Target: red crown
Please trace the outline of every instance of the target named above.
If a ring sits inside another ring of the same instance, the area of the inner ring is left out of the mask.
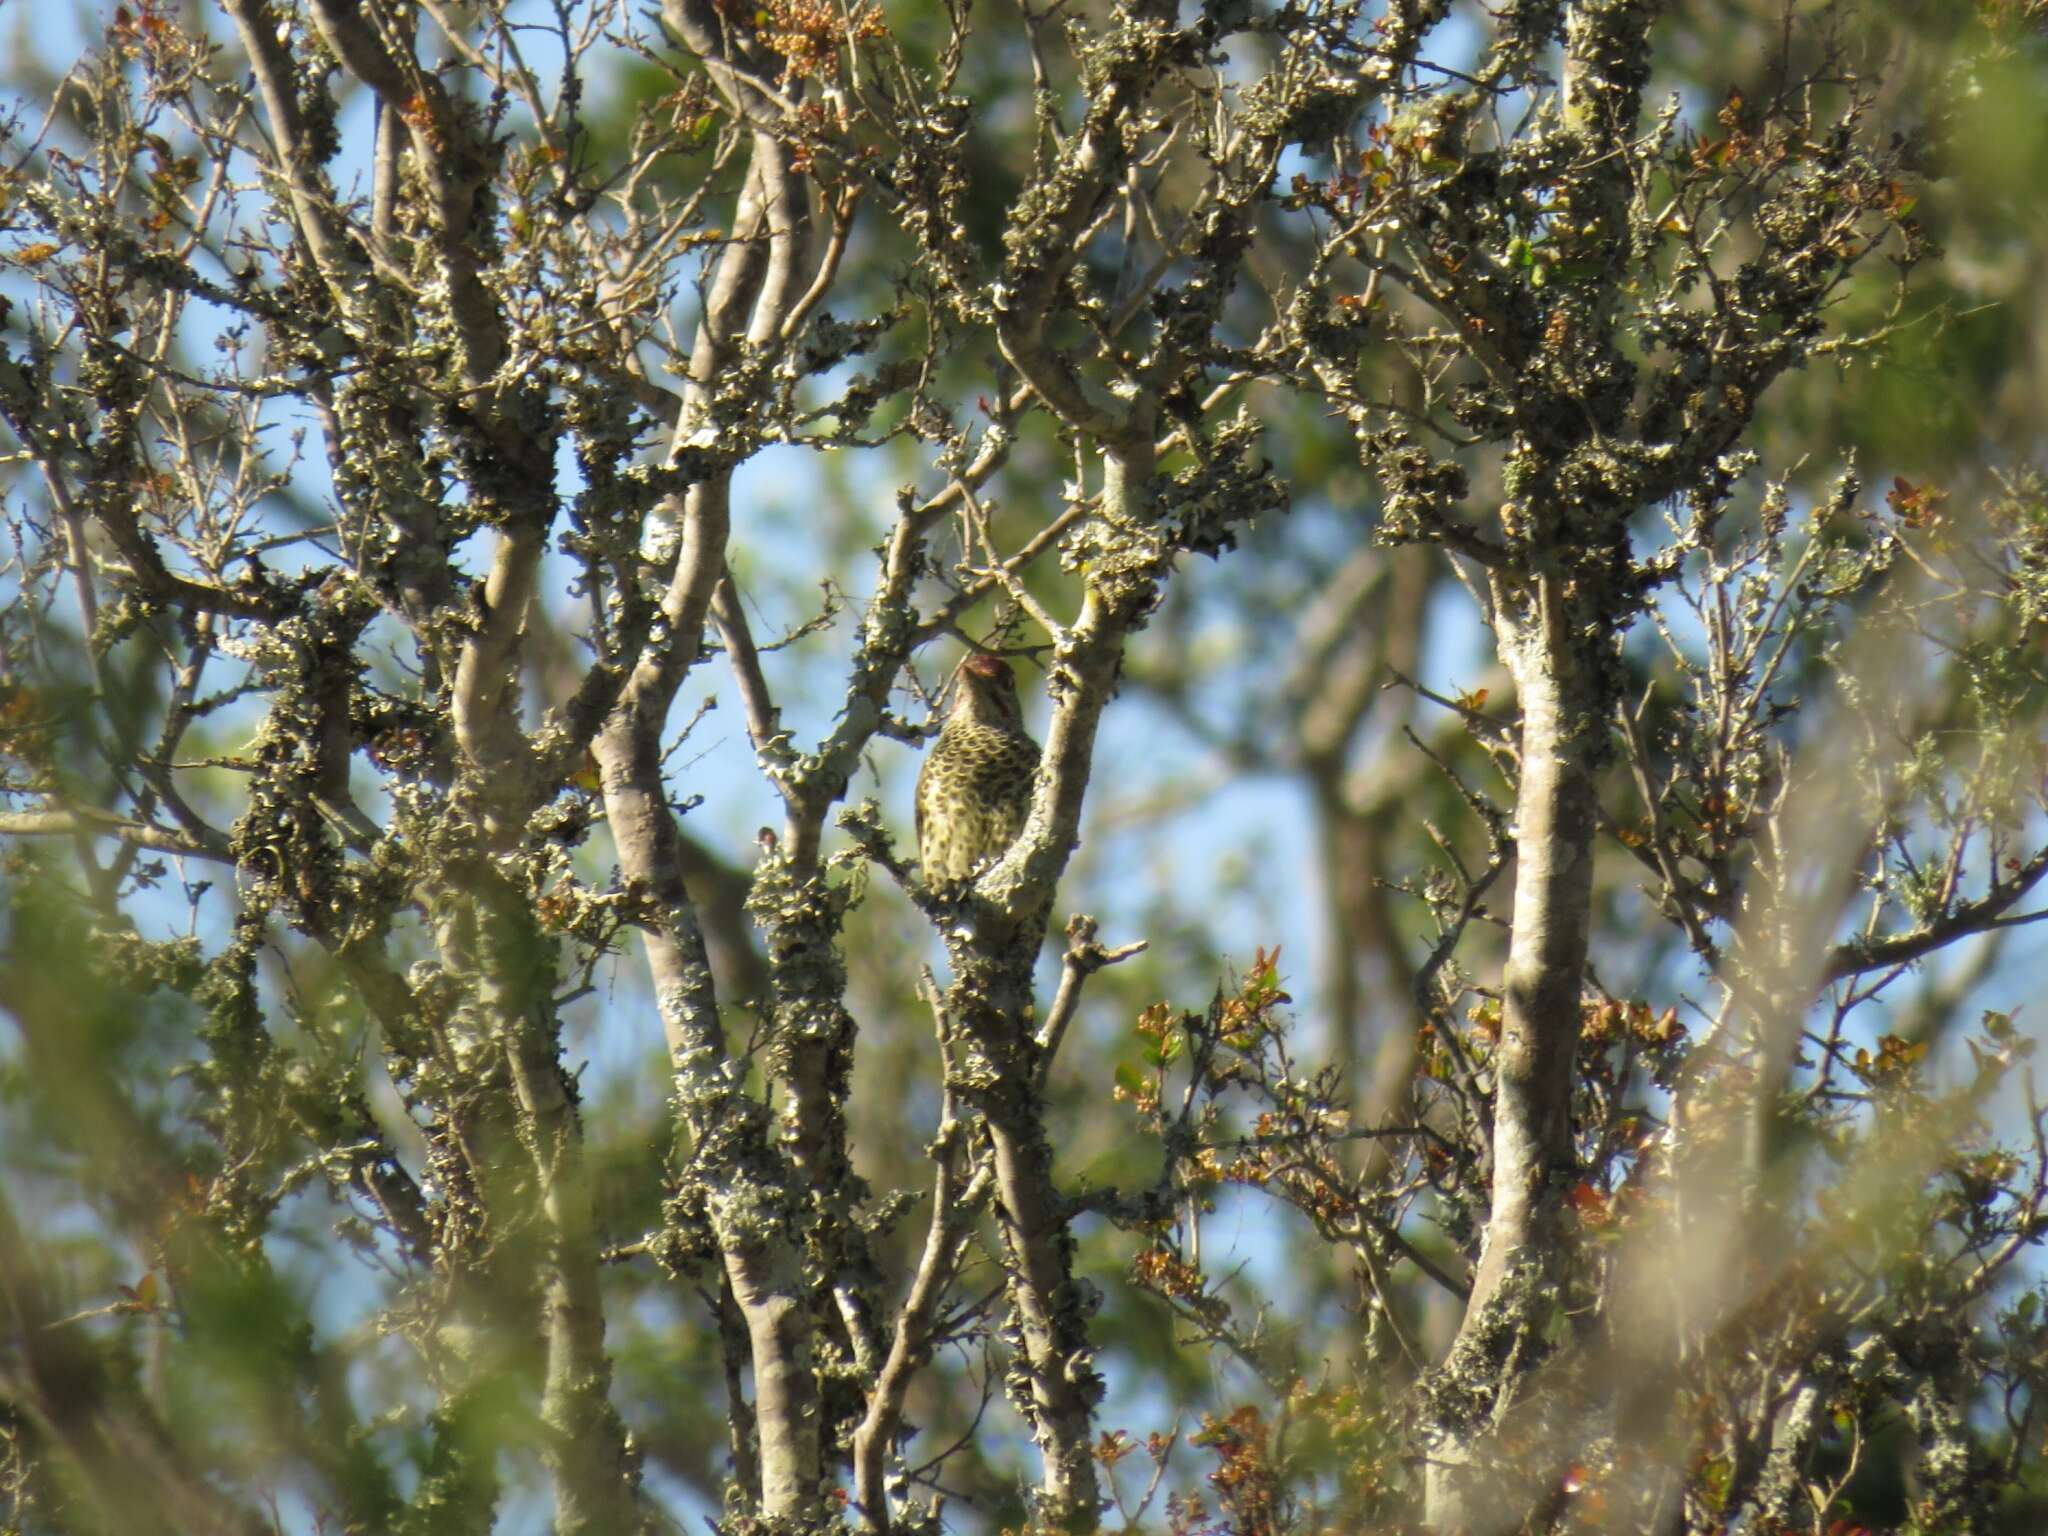
[[[1014,680],[1008,664],[1000,658],[980,653],[972,653],[960,665],[963,672],[988,680]]]

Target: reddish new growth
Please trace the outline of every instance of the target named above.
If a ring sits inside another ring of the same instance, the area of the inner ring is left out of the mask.
[[[1178,1536],[1265,1536],[1284,1529],[1288,1522],[1282,1477],[1271,1452],[1272,1436],[1258,1407],[1246,1403],[1221,1418],[1205,1416],[1202,1430],[1191,1439],[1193,1444],[1210,1449],[1219,1463],[1207,1478],[1215,1494],[1222,1521],[1210,1522],[1201,1499],[1169,1500],[1169,1529]]]

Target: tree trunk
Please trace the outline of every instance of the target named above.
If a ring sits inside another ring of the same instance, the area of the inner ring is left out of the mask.
[[[1562,1299],[1556,1292],[1565,1239],[1558,1220],[1573,1176],[1570,1101],[1590,920],[1595,808],[1594,770],[1604,737],[1597,679],[1600,660],[1566,618],[1560,580],[1543,576],[1519,591],[1497,590],[1502,654],[1517,683],[1522,719],[1515,831],[1517,870],[1510,951],[1503,978],[1502,1034],[1494,1058],[1495,1106],[1491,1177],[1492,1205],[1467,1313],[1445,1365],[1431,1389],[1434,1444],[1427,1481],[1429,1515],[1441,1536],[1477,1536],[1518,1525],[1544,1466],[1527,1458],[1513,1465],[1486,1443],[1512,1405],[1518,1383],[1541,1356],[1543,1335]]]

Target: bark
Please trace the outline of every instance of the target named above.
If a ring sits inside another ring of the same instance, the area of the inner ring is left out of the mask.
[[[1165,545],[1136,532],[1149,520],[1152,466],[1150,421],[1144,415],[1105,456],[1104,522],[1130,540],[1122,559],[1104,559],[1089,580],[1078,621],[1056,637],[1052,672],[1055,702],[1030,814],[1016,844],[974,887],[967,915],[949,930],[948,944],[956,979],[947,999],[948,1012],[959,1020],[968,1043],[951,1088],[985,1117],[993,1150],[998,1209],[1007,1251],[1008,1300],[1021,1343],[1021,1381],[1012,1381],[1044,1457],[1035,1520],[1048,1529],[1087,1533],[1098,1525],[1100,1496],[1092,1448],[1093,1414],[1103,1386],[1092,1367],[1087,1310],[1074,1283],[1067,1205],[1053,1182],[1053,1155],[1044,1122],[1042,1053],[1032,1024],[1032,968],[1045,936],[1054,890],[1077,841],[1100,715],[1115,687],[1125,641],[1150,608],[1171,553]]]
[[[1490,553],[1492,622],[1501,658],[1514,680],[1522,717],[1514,827],[1516,878],[1509,951],[1501,982],[1501,1036],[1494,1051],[1490,1207],[1465,1317],[1432,1386],[1432,1443],[1426,1490],[1428,1515],[1441,1536],[1473,1536],[1520,1527],[1540,1493],[1556,1487],[1547,1431],[1584,1411],[1556,1389],[1527,1394],[1524,1383],[1562,1335],[1569,1256],[1564,1201],[1575,1177],[1571,1114],[1583,982],[1589,950],[1597,768],[1604,755],[1614,692],[1614,641],[1640,601],[1628,583],[1627,519],[1655,490],[1614,448],[1627,437],[1636,368],[1618,345],[1619,283],[1595,284],[1578,315],[1555,314],[1583,331],[1579,356],[1552,376],[1521,372],[1512,352],[1490,364],[1516,408],[1518,433],[1502,479],[1522,502],[1501,506],[1502,550]],[[1576,161],[1567,184],[1581,239],[1603,241],[1611,262],[1628,238],[1631,186],[1628,154],[1649,72],[1648,31],[1659,7],[1648,0],[1580,0],[1563,8],[1562,145]]]
[[[1520,1520],[1528,1485],[1544,1468],[1510,1465],[1486,1441],[1513,1404],[1518,1381],[1540,1352],[1538,1340],[1562,1299],[1556,1289],[1564,1257],[1560,1218],[1574,1172],[1570,1123],[1571,1089],[1589,939],[1596,801],[1593,774],[1604,738],[1597,680],[1599,661],[1567,614],[1562,581],[1542,576],[1518,593],[1502,582],[1496,588],[1502,655],[1516,682],[1522,713],[1515,835],[1517,867],[1510,951],[1503,978],[1502,1034],[1494,1056],[1495,1098],[1490,1215],[1464,1321],[1433,1390],[1439,1411],[1427,1482],[1430,1519],[1444,1536],[1482,1536]]]
[[[1504,645],[1522,708],[1521,767],[1516,804],[1517,870],[1510,953],[1504,975],[1502,1038],[1495,1058],[1496,1102],[1492,1176],[1495,1201],[1486,1246],[1475,1280],[1474,1305],[1483,1306],[1498,1286],[1504,1267],[1520,1250],[1550,1246],[1546,1225],[1554,1214],[1554,1200],[1571,1171],[1569,1110],[1582,983],[1588,952],[1596,803],[1592,768],[1604,735],[1591,675],[1599,660],[1579,654],[1564,615],[1560,583],[1545,578],[1536,585],[1535,611]]]
[[[789,1161],[794,1186],[806,1192],[805,1241],[815,1253],[829,1254],[830,1292],[854,1362],[864,1374],[880,1367],[882,1347],[874,1319],[877,1270],[870,1244],[855,1215],[868,1190],[852,1169],[844,1105],[849,1097],[857,1024],[844,1002],[847,982],[843,951],[844,891],[834,888],[820,857],[824,819],[845,794],[855,758],[880,723],[882,702],[856,689],[839,729],[816,755],[798,755],[780,723],[736,587],[728,574],[715,588],[712,611],[746,709],[749,731],[764,777],[781,792],[785,807],[784,834],[756,867],[746,903],[764,935],[773,1036],[768,1065],[787,1093],[780,1117],[779,1144]],[[892,561],[871,611],[869,637],[884,652],[867,676],[893,679],[907,656],[909,565],[898,577]],[[905,530],[919,529],[927,520],[913,510],[904,519]]]
[[[926,1238],[911,1285],[895,1321],[889,1351],[878,1372],[866,1412],[853,1437],[854,1501],[877,1532],[888,1533],[894,1521],[886,1478],[887,1463],[902,1423],[905,1400],[914,1377],[929,1357],[934,1325],[965,1250],[969,1232],[987,1195],[990,1181],[986,1165],[963,1184],[962,1167],[966,1127],[949,1091],[931,1150],[937,1166]],[[940,1019],[941,1055],[947,1054],[945,1019]]]
[[[818,1518],[821,1482],[817,1389],[810,1348],[810,1328],[786,1210],[786,1179],[766,1135],[764,1109],[748,1095],[727,1050],[703,928],[683,882],[686,860],[662,773],[659,729],[684,670],[673,661],[645,668],[593,744],[621,874],[640,897],[641,938],[675,1075],[678,1110],[693,1140],[692,1166],[705,1186],[707,1212],[746,1333],[753,1373],[763,1516],[808,1521]],[[684,548],[708,551],[703,514],[714,502],[723,510],[723,483],[691,494]],[[707,607],[714,582],[702,587]]]
[[[494,505],[502,529],[475,617],[456,653],[449,713],[460,764],[452,804],[474,818],[484,854],[427,866],[419,895],[434,924],[445,970],[463,986],[471,1012],[451,1028],[457,1051],[482,1064],[501,1053],[514,1092],[515,1114],[484,1125],[460,1105],[450,1106],[451,1128],[469,1154],[498,1251],[529,1256],[541,1311],[543,1455],[553,1473],[557,1529],[565,1533],[638,1530],[637,1470],[607,1393],[610,1374],[580,1127],[559,1060],[559,1030],[541,944],[523,900],[490,861],[515,846],[541,793],[516,705],[527,619],[553,506],[551,437],[528,430],[496,375],[506,350],[504,316],[479,274],[473,226],[490,157],[466,130],[437,75],[421,71],[402,35],[378,33],[359,13],[318,2],[311,15],[329,49],[409,125],[412,162],[428,195],[422,235],[435,253],[457,342],[457,370],[470,391],[488,477],[475,494]],[[373,333],[388,330],[389,312],[362,314],[363,264],[339,228],[292,94],[290,62],[267,6],[248,0],[230,9],[253,62],[299,229],[341,313]],[[320,698],[323,801],[373,841],[375,829],[347,801],[348,695],[346,684]],[[449,586],[444,556],[424,583],[408,583],[408,608],[418,625],[422,651],[435,650]],[[540,1240],[528,1247],[509,1241],[537,1223]],[[427,539],[410,557],[433,565],[434,542]],[[523,1145],[531,1161],[524,1177],[511,1172]]]
[[[1043,1459],[1034,1512],[1034,1529],[1089,1533],[1097,1527],[1100,1498],[1092,1452],[1093,1412],[1103,1387],[1093,1368],[1086,1313],[1073,1280],[1073,1245],[1065,1203],[1054,1182],[1052,1148],[1045,1128],[1038,1051],[1030,1030],[1032,965],[1044,929],[1042,918],[990,954],[991,945],[972,938],[951,945],[956,976],[946,1007],[961,1022],[964,1048],[951,1090],[981,1112],[993,1151],[997,1217],[1004,1246],[1006,1293],[1018,1349],[1010,1380],[1011,1396],[1029,1423]]]
[[[785,1234],[760,1223],[760,1209],[738,1200],[714,1204],[713,1219],[724,1250],[724,1266],[749,1337],[754,1381],[754,1417],[757,1424],[761,1512],[765,1518],[813,1524],[821,1519],[822,1481],[818,1387],[811,1349],[812,1328],[795,1256]]]
[[[678,1112],[691,1135],[693,1178],[745,1331],[753,1377],[760,1515],[807,1525],[822,1518],[821,1412],[810,1313],[795,1245],[801,1178],[770,1139],[765,1108],[746,1094],[726,1048],[702,925],[684,884],[686,857],[662,771],[661,734],[678,687],[703,654],[704,633],[725,567],[730,522],[730,469],[718,468],[689,487],[680,504],[680,527],[644,551],[672,569],[661,604],[668,637],[641,657],[592,745],[623,876],[641,896],[641,936],[676,1077]],[[729,40],[707,8],[670,6],[669,20],[707,60],[735,107],[761,122],[728,244],[709,285],[672,446],[672,464],[711,432],[719,392],[732,370],[776,344],[800,290],[808,224],[806,192],[793,170],[790,150],[773,135],[760,92],[723,63]]]
[[[598,1275],[599,1245],[584,1162],[581,1127],[559,1056],[559,1022],[552,1003],[550,947],[542,943],[521,895],[483,860],[450,861],[451,880],[427,893],[444,969],[463,984],[473,1003],[449,1027],[479,1086],[502,1073],[509,1083],[514,1120],[471,1112],[464,1133],[492,1228],[492,1263],[500,1269],[516,1259],[531,1263],[542,1348],[542,1454],[552,1475],[556,1529],[566,1534],[629,1532],[642,1529],[647,1517],[637,1498],[638,1468],[608,1395],[610,1372]],[[495,1276],[494,1293],[526,1292],[528,1276],[515,1272]],[[480,1104],[503,1103],[483,1093]]]
[[[1092,1450],[1093,1413],[1104,1387],[1094,1369],[1085,1309],[1073,1281],[1072,1244],[1063,1203],[1052,1178],[1052,1153],[1040,1112],[1023,1090],[1002,1094],[986,1108],[995,1155],[996,1183],[1011,1254],[1010,1299],[1023,1340],[1036,1433],[1044,1459],[1037,1516],[1046,1529],[1086,1533],[1097,1528],[1100,1496]]]

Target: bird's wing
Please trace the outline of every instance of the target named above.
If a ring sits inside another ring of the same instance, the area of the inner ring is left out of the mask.
[[[926,790],[926,782],[930,769],[931,759],[928,755],[920,768],[914,791],[914,832],[920,861],[923,855]]]

